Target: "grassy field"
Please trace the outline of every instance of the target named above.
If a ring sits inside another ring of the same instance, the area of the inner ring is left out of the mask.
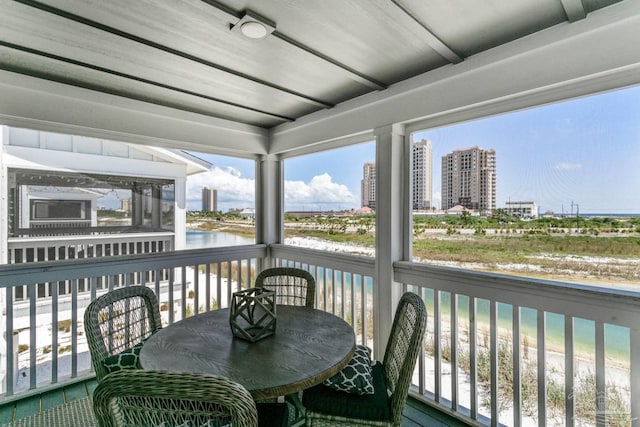
[[[460,218],[453,218],[451,222],[429,223],[418,221],[414,228],[413,257],[415,261],[546,279],[609,284],[640,285],[640,229],[635,218],[629,224],[622,221],[582,220],[583,229],[571,229],[561,222],[551,223],[529,222],[513,223],[506,229],[500,223],[480,222],[476,219],[467,224],[462,223]],[[375,247],[375,228],[371,219],[328,219],[320,220],[312,218],[286,222],[285,227],[285,237],[304,237],[371,247]],[[222,221],[199,218],[196,227],[202,230],[217,230],[250,236],[254,233],[253,225],[245,220],[226,219]]]

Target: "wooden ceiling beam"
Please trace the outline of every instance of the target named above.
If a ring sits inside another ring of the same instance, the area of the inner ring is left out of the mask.
[[[574,22],[586,18],[586,12],[582,0],[561,0],[562,7],[563,7],[569,21],[570,22]]]
[[[425,40],[427,44],[446,60],[454,64],[462,62],[464,58],[458,54],[438,37],[433,32],[426,23],[419,19],[417,15],[399,1],[397,0],[390,0],[393,4],[419,25],[425,30]]]
[[[252,112],[275,119],[281,122],[288,122],[295,121],[295,118],[285,116],[277,114],[232,102],[158,82],[76,60],[18,45],[0,40],[0,46],[26,53],[50,59],[72,65],[100,72],[160,88],[169,90]],[[34,77],[71,85],[140,101],[151,102],[147,99],[121,90],[108,89],[99,85],[80,81],[71,77],[58,76],[42,71],[26,70],[6,65],[0,64],[0,69],[16,72]],[[201,114],[206,114],[199,110],[194,110],[155,100],[151,103]]]

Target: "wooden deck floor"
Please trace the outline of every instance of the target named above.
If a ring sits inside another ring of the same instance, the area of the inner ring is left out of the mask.
[[[43,412],[66,403],[92,395],[96,385],[95,379],[82,381],[26,398],[0,405],[0,427],[31,415]],[[437,411],[420,402],[415,399],[409,398],[404,410],[402,427],[449,427],[461,427],[467,425],[457,420]],[[54,427],[66,427],[64,426],[50,426]]]

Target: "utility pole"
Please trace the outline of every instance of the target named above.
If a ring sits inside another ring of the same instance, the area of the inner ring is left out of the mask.
[[[575,231],[579,232],[579,204],[576,203],[576,226],[577,230]]]

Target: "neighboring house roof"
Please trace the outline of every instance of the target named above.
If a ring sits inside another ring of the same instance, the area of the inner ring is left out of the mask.
[[[147,146],[141,146],[137,144],[131,144],[132,148],[147,152],[153,155],[164,159],[171,162],[178,162],[185,163],[187,167],[187,175],[192,175],[208,171],[212,165],[211,163],[196,156],[186,151]]]
[[[138,144],[80,136],[66,135],[42,131],[17,128],[6,126],[0,126],[0,135],[7,134],[2,143],[4,151],[9,152],[16,158],[26,159],[25,169],[31,169],[28,163],[33,160],[34,152],[25,150],[39,150],[43,152],[62,153],[69,153],[69,156],[63,155],[62,161],[60,155],[49,156],[45,155],[38,160],[44,165],[50,165],[52,170],[91,170],[84,160],[80,161],[70,161],[70,156],[91,155],[109,158],[128,159],[134,161],[143,161],[174,164],[175,165],[186,165],[186,176],[207,172],[213,164],[182,150],[155,147]],[[99,167],[95,169],[97,173],[107,172],[110,168],[104,169],[102,164],[98,162]],[[156,171],[162,173],[162,168]]]

